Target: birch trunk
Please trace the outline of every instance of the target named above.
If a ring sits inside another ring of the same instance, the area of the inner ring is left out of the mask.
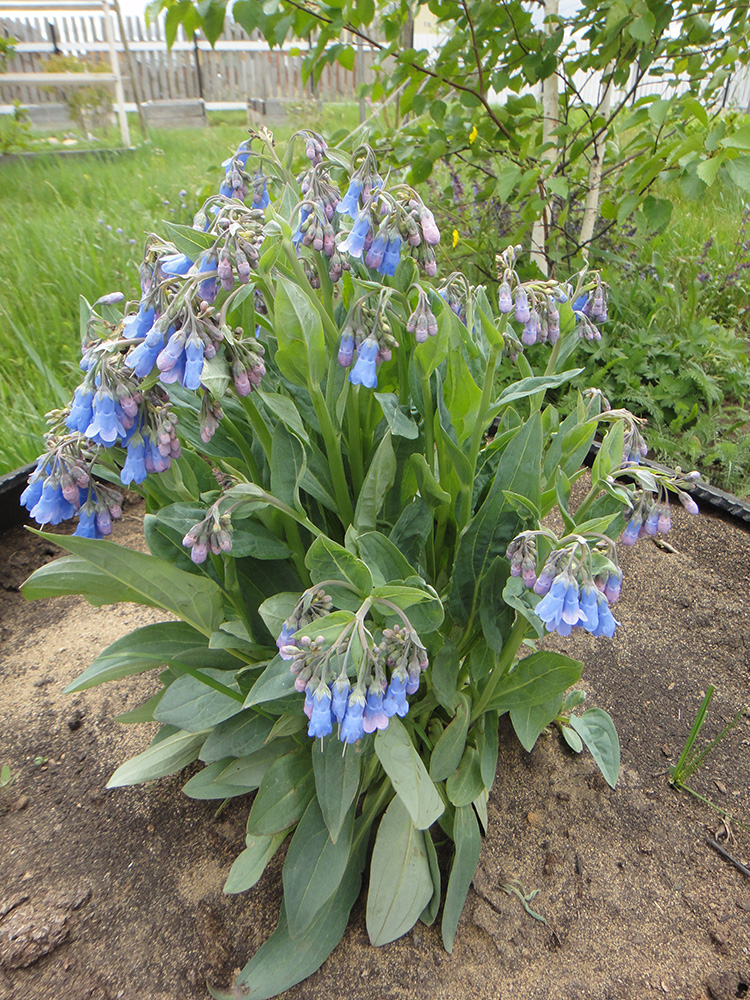
[[[590,164],[588,188],[584,213],[579,241],[584,259],[588,260],[591,242],[598,213],[603,161],[606,147],[607,129],[596,137],[593,146],[593,156]],[[598,108],[599,114],[606,120],[610,113],[612,90],[612,78],[611,71],[608,67],[602,82],[607,79],[605,89]]]
[[[555,73],[543,81],[542,90],[542,105],[543,109],[542,138],[544,148],[541,159],[548,165],[553,164],[557,154],[553,133],[559,124],[559,99],[558,78]],[[541,218],[534,222],[531,237],[531,260],[537,264],[544,275],[548,275],[549,269],[546,251],[546,236],[551,219],[550,210],[546,201]],[[550,18],[558,16],[559,0],[545,0],[545,30],[548,35],[552,33],[554,26]]]

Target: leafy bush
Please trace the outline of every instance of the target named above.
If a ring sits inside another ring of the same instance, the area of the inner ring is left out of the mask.
[[[346,155],[309,131],[300,134],[309,162],[297,181],[265,130],[255,153],[246,142],[227,162],[220,195],[209,198],[191,227],[168,224],[146,247],[140,300],[122,314],[117,294],[82,309],[83,377],[70,406],[54,414],[47,447],[22,499],[40,524],[78,517],[75,536],[49,535],[71,554],[36,571],[23,587],[28,598],[78,592],[95,604],[131,601],[161,608],[178,619],[144,627],[112,644],[67,689],[76,691],[160,666],[162,690],[129,718],[162,723],[149,748],[117,769],[110,786],[134,784],[176,772],[199,758],[205,766],[184,787],[194,798],[222,800],[256,791],[248,816],[246,846],[229,871],[226,892],[249,889],[288,838],[279,926],[238,976],[236,991],[257,1000],[272,996],[317,970],[342,936],[369,860],[366,924],[372,943],[382,945],[441,915],[442,941],[450,951],[479,854],[498,758],[498,717],[505,713],[528,751],[551,723],[576,752],[587,745],[610,786],[618,780],[619,746],[612,719],[598,707],[579,712],[581,662],[538,647],[546,632],[612,637],[622,577],[614,540],[625,525],[623,544],[669,528],[668,491],[695,511],[684,481],[656,476],[636,464],[645,449],[637,420],[625,410],[602,411],[600,393],[581,394],[565,420],[544,398],[581,372],[564,366],[580,335],[596,338],[607,313],[607,289],[596,274],[577,275],[570,285],[519,278],[513,246],[498,261],[502,281],[496,307],[458,272],[434,285],[439,230],[419,194],[392,175],[384,182],[369,146]],[[103,542],[120,510],[115,484],[135,485],[146,495],[148,555]],[[571,485],[598,429],[605,433],[587,496],[571,511]],[[541,524],[555,508],[563,521],[562,537]],[[544,374],[535,377],[522,348],[543,359]],[[507,389],[496,393],[495,375],[508,372]],[[445,838],[448,856],[442,867],[436,849]]]
[[[67,105],[71,119],[83,130],[87,132],[107,124],[113,108],[111,88],[106,84],[62,89],[58,90],[61,100]],[[48,57],[44,65],[44,72],[57,73],[67,72],[76,73],[107,73],[112,71],[108,64],[81,58],[71,54],[66,55],[56,54]]]

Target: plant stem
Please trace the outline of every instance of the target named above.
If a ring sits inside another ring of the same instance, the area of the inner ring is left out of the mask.
[[[425,452],[430,471],[434,470],[434,411],[431,389],[430,377],[426,375],[421,375],[420,380],[423,398],[424,418]]]
[[[233,440],[238,447],[247,466],[252,480],[260,484],[261,480],[260,471],[258,464],[246,439],[243,437],[241,432],[231,419],[225,415],[224,418],[224,424],[227,428]]]
[[[271,455],[271,433],[260,414],[254,401],[251,396],[240,397],[244,409],[253,430],[262,447],[267,459],[270,465]]]
[[[501,651],[496,664],[491,673],[486,686],[474,708],[471,718],[472,723],[484,713],[493,696],[498,685],[513,664],[517,653],[526,635],[529,624],[523,616],[518,615],[509,636]]]
[[[292,551],[292,557],[302,582],[307,586],[310,584],[310,578],[305,563],[305,551],[302,542],[297,522],[285,515],[284,520],[284,532],[287,543]]]
[[[359,494],[364,480],[361,430],[359,420],[358,390],[354,390],[350,385],[346,402],[348,436],[347,437],[348,455],[355,496]]]
[[[353,520],[353,508],[349,491],[349,486],[341,452],[341,440],[340,435],[335,429],[322,392],[319,386],[310,383],[309,389],[324,440],[327,457],[329,462],[340,519],[346,528]]]

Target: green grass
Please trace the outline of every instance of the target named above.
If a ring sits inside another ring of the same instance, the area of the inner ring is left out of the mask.
[[[138,271],[146,233],[158,230],[162,218],[188,225],[203,200],[219,188],[222,161],[247,135],[246,115],[241,111],[209,114],[209,129],[153,131],[149,143],[107,159],[42,157],[0,164],[1,211],[0,216],[0,272],[4,277],[0,302],[0,475],[35,459],[43,451],[44,413],[68,402],[80,378],[79,295],[92,302],[107,292],[122,291],[128,299],[139,297]],[[320,110],[303,105],[292,108],[288,124],[273,130],[280,140],[286,140],[295,128],[311,127],[329,135],[338,129],[355,127],[358,121],[357,105],[333,105]],[[101,136],[102,144],[120,145],[116,128]],[[130,116],[132,141],[141,141],[136,116]]]

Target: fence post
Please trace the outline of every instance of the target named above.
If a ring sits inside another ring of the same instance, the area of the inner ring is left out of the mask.
[[[118,106],[118,115],[122,141],[126,147],[130,147],[130,137],[125,106],[125,98],[117,51],[115,44],[109,4],[107,0],[103,0],[102,5],[106,38],[109,48],[112,71],[115,76],[115,93]]]

